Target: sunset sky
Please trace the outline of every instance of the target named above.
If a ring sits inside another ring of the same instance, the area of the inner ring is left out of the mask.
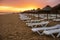
[[[0,0],[0,11],[5,12],[17,12],[21,11],[34,9],[38,8],[42,8],[46,6],[47,5],[49,5],[53,7],[54,6],[60,3],[60,0]]]

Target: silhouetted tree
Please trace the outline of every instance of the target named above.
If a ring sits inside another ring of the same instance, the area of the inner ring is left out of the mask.
[[[39,11],[42,9],[38,8],[35,10]]]

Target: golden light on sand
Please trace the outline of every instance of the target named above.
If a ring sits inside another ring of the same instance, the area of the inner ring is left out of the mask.
[[[0,11],[5,11],[3,12],[7,11],[11,12],[9,11],[14,12],[18,12],[27,10],[36,9],[36,8],[31,6],[31,7],[22,8],[18,8],[7,6],[0,6]]]

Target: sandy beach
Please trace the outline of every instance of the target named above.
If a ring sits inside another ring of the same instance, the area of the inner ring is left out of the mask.
[[[54,37],[44,35],[40,36],[39,34],[32,32],[30,27],[27,26],[25,22],[21,21],[18,14],[8,14],[4,15],[0,15],[0,40],[60,40],[60,38],[52,38]],[[57,23],[55,23],[53,21],[52,25],[53,23],[55,24]],[[59,21],[59,23],[60,23],[60,22]],[[51,25],[51,24],[50,23],[50,25]]]

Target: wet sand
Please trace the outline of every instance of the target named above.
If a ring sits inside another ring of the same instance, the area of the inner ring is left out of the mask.
[[[26,25],[25,22],[21,21],[18,14],[8,14],[4,15],[0,15],[0,40],[60,40],[60,38],[53,38],[50,36],[44,35],[40,36],[40,35],[31,31],[31,28]],[[60,22],[59,21],[59,23],[60,23]],[[53,23],[52,22],[52,24],[53,24]],[[51,24],[50,23],[50,25],[51,25]]]

